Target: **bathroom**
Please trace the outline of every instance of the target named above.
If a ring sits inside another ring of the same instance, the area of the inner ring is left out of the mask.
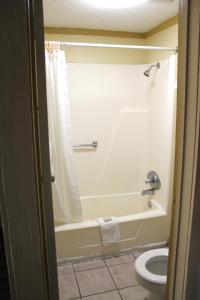
[[[178,38],[178,1],[155,0],[127,1],[70,0],[56,1],[44,0],[45,45],[50,154],[55,231],[60,293],[60,299],[66,300],[81,299],[96,300],[117,299],[150,300],[164,299],[167,269],[166,260],[170,235],[171,215],[173,200],[174,166],[176,131],[176,109]],[[165,272],[165,282],[159,283],[155,290],[135,274],[135,263],[141,254],[158,251],[163,259],[162,270],[157,270],[158,274]]]

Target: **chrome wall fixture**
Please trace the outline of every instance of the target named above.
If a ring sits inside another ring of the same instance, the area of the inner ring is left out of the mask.
[[[144,73],[145,76],[148,77],[150,76],[151,69],[155,67],[156,69],[160,69],[160,62],[157,62],[157,63],[150,66],[149,69],[147,69]]]
[[[98,146],[98,142],[96,141],[94,141],[90,144],[76,144],[72,146],[74,150],[75,149],[88,148],[92,148],[96,149]]]
[[[149,184],[151,188],[149,189],[143,190],[141,194],[144,196],[145,195],[154,195],[156,190],[159,190],[161,187],[161,183],[160,179],[158,175],[155,171],[149,171],[147,175],[147,179],[145,180],[145,184]]]

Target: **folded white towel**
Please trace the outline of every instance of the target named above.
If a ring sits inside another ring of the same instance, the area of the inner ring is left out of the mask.
[[[117,218],[113,217],[108,217],[104,218],[98,218],[97,221],[99,224],[101,231],[101,233],[103,245],[109,245],[115,243],[120,243],[120,233],[119,224]]]

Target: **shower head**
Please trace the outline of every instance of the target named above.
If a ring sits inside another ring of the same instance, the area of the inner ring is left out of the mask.
[[[149,69],[147,69],[144,73],[145,76],[148,77],[150,76],[151,69],[154,67],[156,67],[156,69],[160,69],[160,64],[158,61],[157,63],[150,66]]]
[[[145,76],[148,77],[150,76],[150,74],[149,70],[146,70],[144,73]]]

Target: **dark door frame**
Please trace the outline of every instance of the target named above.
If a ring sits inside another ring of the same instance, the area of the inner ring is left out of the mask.
[[[12,299],[27,300],[42,300],[58,300],[58,287],[53,216],[50,174],[49,147],[48,142],[47,111],[45,83],[45,70],[42,4],[42,0],[3,0],[0,4],[0,63],[1,67],[0,78],[0,209],[6,249]]]

